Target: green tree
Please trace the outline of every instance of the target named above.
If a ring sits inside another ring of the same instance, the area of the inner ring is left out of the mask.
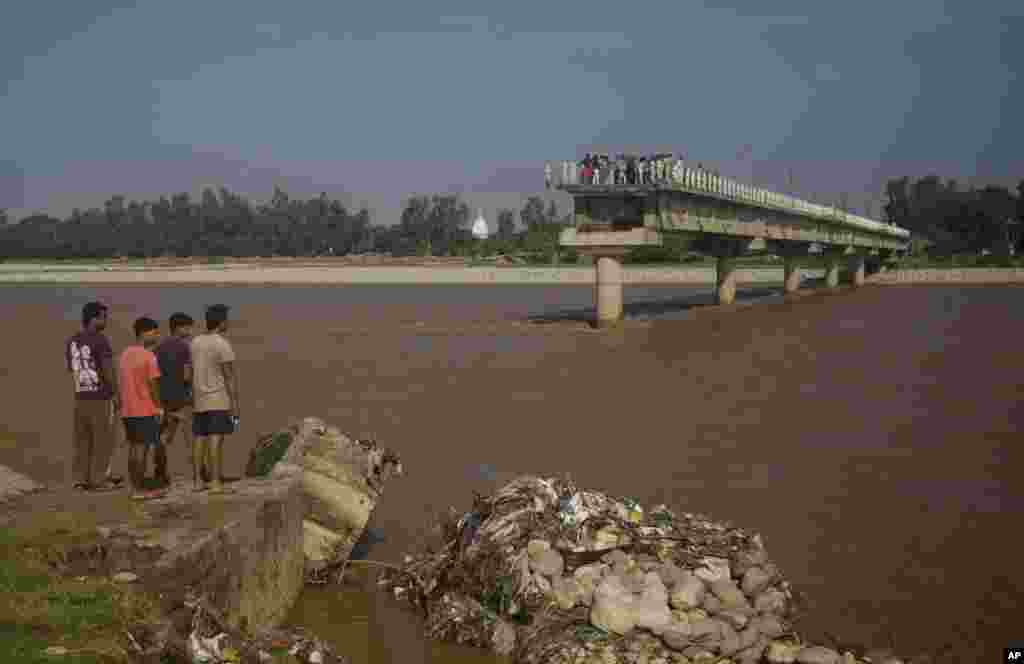
[[[522,225],[527,232],[537,229],[544,225],[546,218],[543,200],[538,196],[530,196],[520,211],[520,218]]]
[[[556,203],[552,199],[549,203],[545,213],[545,223],[548,225],[559,225],[559,217]]]
[[[883,208],[886,219],[890,224],[906,227],[910,214],[909,177],[903,177],[898,179],[890,180],[886,186],[887,201]]]
[[[497,221],[497,238],[504,243],[508,243],[514,240],[516,229],[514,211],[504,208],[499,211]]]
[[[1024,179],[1021,179],[1017,185],[1016,216],[1019,221],[1024,222]]]

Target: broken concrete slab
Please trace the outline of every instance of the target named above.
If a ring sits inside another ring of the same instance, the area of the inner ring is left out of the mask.
[[[303,523],[303,544],[307,573],[314,574],[322,570],[345,563],[365,529],[387,480],[403,473],[401,461],[394,453],[379,446],[372,440],[360,440],[348,436],[318,418],[308,417],[264,438],[251,454],[246,473],[251,476],[265,472],[270,478],[301,472],[303,492],[310,508]]]
[[[0,465],[0,504],[7,503],[21,497],[44,491],[46,487],[21,474],[14,471],[6,466]]]
[[[217,495],[192,490],[190,481],[176,480],[164,498],[143,502],[130,522],[106,522],[98,526],[106,531],[107,565],[138,574],[147,589],[166,595],[190,594],[203,597],[220,612],[231,627],[256,633],[281,624],[303,587],[302,523],[306,510],[301,487],[301,476],[294,473],[267,479],[246,479],[230,484],[233,494]],[[144,551],[149,563],[140,562]]]

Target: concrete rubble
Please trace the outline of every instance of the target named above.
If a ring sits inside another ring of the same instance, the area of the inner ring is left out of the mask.
[[[177,477],[162,498],[135,504],[131,513],[114,510],[96,523],[96,541],[70,553],[62,573],[81,578],[82,574],[101,575],[160,597],[162,619],[157,624],[133,626],[128,632],[132,657],[139,661],[159,661],[166,656],[198,664],[226,662],[262,664],[285,652],[295,661],[312,664],[344,664],[348,658],[334,652],[327,643],[297,629],[284,630],[280,627],[306,582],[319,581],[347,562],[389,478],[403,473],[399,457],[372,441],[354,439],[317,418],[306,418],[260,440],[251,454],[245,478],[230,484],[231,492],[221,497],[193,491],[190,483]],[[0,503],[44,490],[29,479],[0,466]]]
[[[46,487],[21,474],[16,472],[8,467],[0,465],[0,505],[13,501],[16,499],[46,490]]]
[[[798,609],[789,583],[768,557],[761,536],[694,514],[677,512],[662,504],[646,510],[635,502],[577,488],[570,480],[520,477],[488,497],[477,496],[472,509],[461,516],[454,510],[440,527],[443,543],[438,550],[407,556],[401,570],[383,573],[379,585],[424,611],[428,636],[487,648],[525,664],[701,664],[897,664],[905,661],[894,657],[867,659],[863,653],[843,652],[804,641],[791,627]]]

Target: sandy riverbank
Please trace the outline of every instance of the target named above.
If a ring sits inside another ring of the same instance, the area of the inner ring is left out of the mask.
[[[133,284],[179,285],[188,284],[288,284],[305,285],[324,284],[595,284],[595,271],[592,266],[510,267],[469,266],[449,264],[424,265],[404,264],[307,263],[299,261],[234,261],[221,264],[168,263],[158,264],[112,262],[108,264],[12,263],[0,264],[0,283],[70,283],[124,285]],[[955,269],[912,269],[892,270],[870,276],[868,282],[880,284],[926,284],[943,283],[988,284],[1024,283],[1024,268],[959,268]],[[712,266],[624,266],[623,284],[714,284],[717,277]],[[784,278],[781,266],[748,266],[739,270],[739,282],[748,284],[779,283]],[[819,279],[825,272],[820,269],[805,269],[805,276]]]
[[[596,271],[591,266],[498,268],[482,267],[374,266],[370,267],[268,267],[252,264],[226,264],[217,266],[152,267],[136,266],[78,269],[68,266],[36,266],[30,269],[18,270],[9,265],[0,272],[0,283],[179,284],[525,284],[594,284]],[[715,282],[715,269],[709,268],[644,267],[627,267],[623,269],[624,284],[710,284]],[[743,269],[739,271],[739,281],[747,283],[781,282],[783,275],[781,267]],[[811,276],[820,276],[821,270],[807,270]]]
[[[1024,269],[1018,268],[958,268],[956,269],[909,269],[897,270],[875,275],[870,278],[871,283],[886,284],[923,284],[946,283],[981,284],[1024,283]]]

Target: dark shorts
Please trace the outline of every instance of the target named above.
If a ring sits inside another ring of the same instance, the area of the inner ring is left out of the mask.
[[[234,433],[234,425],[228,411],[218,411],[195,412],[193,415],[193,435],[198,436],[223,435]]]
[[[160,432],[161,426],[160,419],[156,416],[151,416],[147,417],[127,417],[123,418],[126,436],[126,440],[131,444],[140,444],[148,446],[157,446],[160,442]]]

